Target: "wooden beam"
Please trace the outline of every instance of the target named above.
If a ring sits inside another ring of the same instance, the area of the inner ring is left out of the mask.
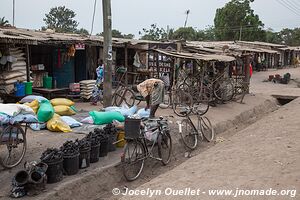
[[[26,74],[27,82],[30,82],[30,49],[28,43],[26,46],[26,62],[27,60],[26,65]]]

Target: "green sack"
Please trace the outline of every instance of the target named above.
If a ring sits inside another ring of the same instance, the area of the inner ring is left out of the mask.
[[[94,122],[94,124],[99,125],[105,124],[112,123],[113,120],[116,120],[120,122],[124,122],[125,121],[125,117],[119,112],[114,111],[112,112],[104,112],[92,111],[90,112],[89,113],[92,118],[93,118]]]
[[[54,109],[50,102],[51,101],[46,100],[42,100],[40,104],[39,111],[38,109],[37,115],[39,122],[46,122],[52,118],[54,114]]]

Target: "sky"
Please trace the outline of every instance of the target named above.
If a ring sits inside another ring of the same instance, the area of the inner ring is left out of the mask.
[[[140,37],[138,33],[144,28],[149,28],[151,24],[155,24],[166,29],[168,26],[175,29],[184,26],[185,16],[185,10],[190,10],[187,26],[191,26],[198,29],[203,29],[208,26],[213,25],[214,16],[217,8],[223,7],[230,0],[112,0],[112,27],[126,34],[133,33],[137,39]],[[49,13],[50,8],[63,5],[72,10],[77,14],[75,19],[79,24],[78,28],[84,28],[89,31],[91,30],[94,0],[15,0],[15,24],[17,28],[39,29],[45,25],[43,19],[46,13]],[[258,14],[265,25],[265,28],[271,28],[279,32],[282,28],[291,28],[300,27],[300,0],[256,0],[251,5],[257,15]],[[93,35],[103,31],[102,14],[102,0],[97,0],[94,28]],[[12,25],[12,5],[13,0],[1,0],[0,11],[0,17],[5,17]],[[287,3],[291,5],[299,5],[299,7],[294,7],[293,13]]]

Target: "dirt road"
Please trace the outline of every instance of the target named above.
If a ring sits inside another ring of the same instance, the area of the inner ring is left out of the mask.
[[[223,142],[192,158],[182,164],[171,171],[162,175],[135,189],[134,191],[145,190],[155,190],[162,191],[162,195],[157,195],[151,198],[152,199],[223,199],[281,199],[300,199],[300,124],[300,99],[297,99],[236,134],[228,140]],[[275,190],[280,193],[273,196],[240,196],[234,197],[237,188],[244,190]],[[184,190],[188,188],[202,191],[197,195],[164,195],[165,192],[180,190]],[[210,190],[222,190],[220,189],[232,190],[232,194],[227,196],[223,194],[219,196],[215,195],[209,195]],[[144,196],[139,195],[135,196],[126,196],[121,199],[148,199],[147,195]],[[297,190],[297,195],[293,190]],[[280,190],[289,190],[288,192]]]

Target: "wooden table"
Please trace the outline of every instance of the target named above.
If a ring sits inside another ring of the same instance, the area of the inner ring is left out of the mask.
[[[58,88],[54,89],[40,88],[33,88],[32,91],[36,93],[38,93],[42,95],[48,99],[50,99],[56,95],[61,94],[63,94],[63,96],[67,97],[69,89],[70,88]]]

